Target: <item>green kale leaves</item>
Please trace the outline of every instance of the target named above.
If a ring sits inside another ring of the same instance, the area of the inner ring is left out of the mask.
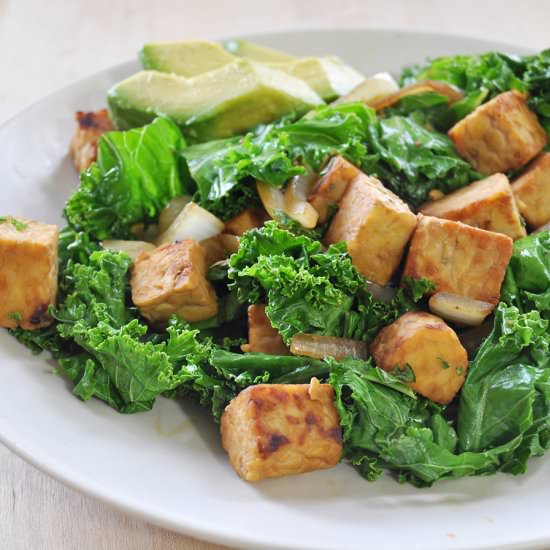
[[[393,376],[373,366],[368,362],[352,359],[346,359],[339,363],[332,363],[329,381],[335,390],[337,407],[343,432],[344,457],[357,467],[362,476],[372,481],[382,474],[384,468],[388,468],[397,474],[400,480],[410,482],[417,486],[428,486],[437,480],[463,477],[469,475],[495,473],[501,466],[501,462],[517,445],[516,441],[481,452],[457,452],[457,435],[450,421],[445,418],[442,408],[421,397],[415,396],[407,385]]]
[[[432,60],[425,65],[408,68],[404,70],[400,80],[401,85],[405,86],[418,81],[429,80],[436,80],[448,83],[469,94],[483,89],[489,91],[489,99],[500,93],[514,89],[520,91],[525,91],[525,85],[521,78],[525,65],[525,61],[518,57],[495,52],[491,52],[479,55],[460,55],[436,58]]]
[[[76,263],[65,270],[66,280],[70,282],[65,299],[53,313],[57,321],[57,329],[62,338],[74,342],[86,353],[77,354],[81,360],[76,363],[73,355],[68,362],[60,361],[61,369],[66,371],[76,384],[77,393],[83,398],[109,396],[108,402],[122,412],[132,412],[150,409],[157,395],[166,391],[174,389],[182,383],[181,367],[170,361],[169,355],[165,352],[166,342],[155,344],[145,339],[149,328],[138,320],[136,310],[128,305],[128,272],[131,262],[129,257],[124,254],[107,251],[93,252],[87,264]],[[168,332],[168,339],[188,337],[187,331],[170,328]],[[193,348],[188,347],[188,352],[191,357]],[[84,383],[88,392],[82,392]]]
[[[340,154],[369,174],[379,177],[386,186],[412,205],[417,206],[428,199],[429,190],[436,189],[448,193],[466,185],[481,176],[457,154],[451,141],[446,135],[426,126],[425,120],[396,114],[378,120],[372,110],[359,103],[320,107],[310,115],[294,122],[281,122],[259,128],[245,136],[191,146],[183,151],[190,177],[198,186],[198,202],[221,217],[227,218],[233,215],[246,204],[253,205],[256,198],[254,184],[256,179],[281,188],[291,177],[309,172],[318,172],[325,160],[332,154]],[[442,105],[442,96],[434,93],[428,105]]]
[[[51,311],[57,324],[37,331],[14,330],[14,335],[34,352],[50,351],[59,362],[59,371],[74,383],[73,393],[83,400],[99,398],[121,413],[132,413],[149,410],[158,395],[190,397],[211,408],[215,419],[219,420],[225,406],[239,391],[251,384],[266,382],[308,382],[311,376],[327,377],[329,368],[324,362],[298,357],[277,357],[260,353],[240,354],[229,352],[182,321],[173,319],[165,330],[156,332],[142,321],[129,298],[129,276],[130,258],[124,254],[100,249],[83,234],[67,229],[62,232],[60,250],[62,281],[59,305]]]
[[[550,335],[547,321],[541,318],[538,312],[520,313],[515,307],[502,304],[497,309],[493,331],[482,344],[470,366],[470,370],[461,393],[457,424],[460,448],[466,451],[477,451],[498,446],[517,439],[518,443],[515,453],[508,457],[503,469],[516,473],[524,471],[527,457],[540,455],[550,445]]]
[[[463,99],[453,105],[456,116],[450,121],[453,123],[462,118],[482,103],[505,91],[514,90],[529,93],[529,105],[537,114],[543,126],[550,132],[550,50],[544,50],[537,54],[520,57],[496,52],[491,52],[479,55],[460,55],[436,58],[424,65],[405,69],[401,77],[401,84],[405,85],[424,80],[437,80],[446,82],[464,91],[465,95]]]
[[[422,123],[412,118],[395,115],[380,120],[368,127],[367,142],[368,153],[362,165],[363,170],[368,174],[378,177],[384,185],[410,204],[416,207],[429,198],[429,192],[434,189],[447,193],[454,191],[481,177],[472,167],[457,154],[451,141],[446,135],[425,127]]]
[[[68,199],[65,213],[71,227],[97,240],[108,238],[131,238],[133,224],[154,222],[162,209],[173,197],[186,193],[193,194],[195,201],[222,219],[229,219],[247,207],[257,206],[260,201],[254,184],[257,180],[281,188],[294,176],[319,171],[328,157],[339,153],[371,175],[377,175],[387,186],[415,207],[428,198],[429,190],[438,189],[446,193],[465,185],[478,176],[455,152],[450,140],[444,135],[409,117],[396,115],[378,120],[373,110],[360,103],[321,107],[299,120],[284,119],[276,123],[260,127],[245,135],[187,147],[178,127],[167,118],[158,118],[147,126],[126,131],[106,133],[99,141],[98,158],[81,176],[80,188]]]
[[[365,140],[367,126],[375,121],[375,112],[362,104],[326,106],[313,110],[311,115],[296,121],[285,119],[276,123],[260,127],[244,136],[215,141],[191,146],[182,152],[187,165],[190,178],[198,187],[198,202],[220,217],[226,218],[237,213],[233,204],[250,206],[246,201],[252,201],[255,195],[255,180],[259,180],[274,186],[281,187],[293,176],[319,170],[326,159],[332,154],[341,154],[357,165],[361,164],[366,155]]]
[[[550,231],[544,231],[539,233],[535,233],[514,243],[513,252],[502,289],[502,300],[509,304],[514,305],[521,311],[537,310],[543,318],[550,320]]]
[[[529,457],[542,455],[550,446],[550,323],[547,297],[550,286],[550,232],[541,232],[516,242],[502,294],[503,301],[496,310],[493,329],[473,358],[456,407],[441,407],[407,392],[408,388],[394,377],[391,384],[373,380],[374,369],[370,363],[347,359],[340,363],[332,362],[330,380],[334,388],[344,436],[344,455],[368,479],[374,479],[386,468],[396,473],[399,479],[420,486],[429,485],[438,480],[473,475],[486,475],[501,471],[516,474],[525,472]],[[429,285],[424,283],[417,288],[412,288],[412,294],[425,292]]]
[[[156,219],[164,206],[174,197],[186,193],[180,175],[180,154],[186,144],[177,126],[167,118],[158,118],[147,126],[126,131],[115,131],[104,134],[99,140],[97,161],[80,174],[80,188],[68,199],[65,212],[67,219],[73,228],[84,232],[98,240],[112,237],[123,238],[131,236],[131,226],[137,223],[147,223]]]

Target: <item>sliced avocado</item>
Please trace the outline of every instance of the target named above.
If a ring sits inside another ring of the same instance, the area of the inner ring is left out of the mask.
[[[222,67],[237,59],[227,52],[219,43],[195,40],[191,41],[169,42],[148,44],[143,47],[139,55],[143,68],[172,73],[187,77],[192,77]]]
[[[287,62],[297,58],[296,57],[274,49],[258,45],[245,40],[237,40],[224,41],[223,47],[232,55],[249,59],[260,63],[279,62]]]
[[[173,74],[154,71],[143,71],[115,85],[108,93],[109,110],[115,126],[120,129],[126,129],[146,124],[159,115],[167,115],[175,121],[189,140],[198,142],[227,137],[244,132],[260,124],[270,122],[289,112],[304,113],[323,102],[319,96],[304,82],[287,74],[244,59],[239,59],[227,65],[191,78],[187,78]]]
[[[313,57],[297,58],[291,61],[283,62],[271,62],[265,64],[271,67],[280,70],[305,81],[327,102],[331,101],[343,95],[348,93],[365,80],[364,76],[348,65],[344,64],[339,58],[331,56],[329,57]]]
[[[330,101],[349,92],[364,80],[363,76],[336,57],[312,57],[298,58],[244,41],[231,41],[224,46],[233,45],[237,55],[263,64],[305,81],[326,101]],[[216,43],[199,40],[148,44],[144,46],[140,53],[140,58],[144,68],[167,72],[187,77],[193,77],[206,72],[220,68],[238,59]]]

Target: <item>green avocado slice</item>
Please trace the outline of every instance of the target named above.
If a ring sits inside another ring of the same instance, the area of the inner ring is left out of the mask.
[[[243,58],[262,63],[272,68],[279,70],[304,81],[325,101],[330,101],[348,93],[365,80],[361,74],[335,56],[297,58],[244,41],[232,41],[230,44],[243,46],[235,49]],[[191,77],[220,68],[238,59],[217,43],[195,40],[188,41],[156,43],[144,45],[140,53],[140,58],[144,68],[173,73],[182,76]]]
[[[181,76],[192,77],[213,70],[218,69],[230,63],[237,58],[230,54],[219,44],[214,42],[194,40],[190,41],[169,42],[146,44],[139,53],[140,60],[144,69],[173,73]]]
[[[322,99],[304,82],[283,72],[243,59],[239,59],[222,67],[191,78],[155,71],[143,71],[115,85],[108,93],[108,106],[116,128],[125,129],[141,126],[151,121],[158,115],[166,115],[177,123],[188,140],[195,142],[200,142],[228,137],[245,132],[259,124],[271,122],[290,112],[302,114],[323,103]]]
[[[284,62],[277,62],[265,63],[271,67],[283,71],[308,83],[316,93],[328,102],[348,93],[366,79],[366,78],[350,66],[345,64],[338,57],[332,56],[327,57],[306,57]]]
[[[279,62],[287,62],[297,58],[289,54],[244,40],[237,39],[224,42],[223,46],[232,55],[249,59],[260,63]]]

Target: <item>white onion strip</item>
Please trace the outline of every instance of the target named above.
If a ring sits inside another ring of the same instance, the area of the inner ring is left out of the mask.
[[[302,333],[294,336],[291,341],[290,350],[292,354],[320,359],[331,356],[337,360],[341,360],[347,357],[351,357],[365,359],[368,357],[368,348],[365,342],[343,338]]]
[[[200,206],[193,202],[189,202],[177,216],[165,231],[155,239],[156,246],[169,242],[179,241],[189,239],[200,241],[207,239],[221,233],[224,228],[224,223],[218,218]]]
[[[429,301],[429,307],[432,312],[446,320],[470,326],[479,326],[494,309],[494,304],[476,300],[466,297],[444,292],[440,292],[433,295]]]
[[[314,228],[317,224],[319,215],[315,209],[307,200],[307,194],[315,179],[298,178],[294,178],[289,184],[285,193],[280,189],[259,181],[257,183],[257,190],[263,205],[265,209],[271,218],[276,219],[278,212],[282,212],[299,223],[306,228]]]
[[[144,241],[118,240],[104,240],[102,243],[103,248],[117,252],[125,252],[133,261],[143,251],[150,251],[155,249],[155,245]]]
[[[183,195],[174,198],[166,205],[159,216],[158,229],[159,234],[161,234],[168,229],[168,228],[187,204],[191,201],[191,196]]]

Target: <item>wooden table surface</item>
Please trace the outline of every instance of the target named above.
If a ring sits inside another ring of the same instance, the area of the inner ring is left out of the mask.
[[[501,0],[463,0],[459,2],[428,0],[340,0],[336,3],[323,0],[155,0],[106,0],[82,1],[0,0],[0,67],[2,76],[0,90],[0,123],[43,96],[89,74],[133,57],[143,42],[182,38],[209,38],[296,28],[360,26],[429,30],[481,37],[540,49],[550,46],[548,27],[550,4],[547,0],[524,0],[520,3]],[[0,548],[8,550],[132,550],[144,548],[158,550],[214,550],[222,547],[199,541],[158,528],[119,512],[63,486],[28,465],[0,445]]]

